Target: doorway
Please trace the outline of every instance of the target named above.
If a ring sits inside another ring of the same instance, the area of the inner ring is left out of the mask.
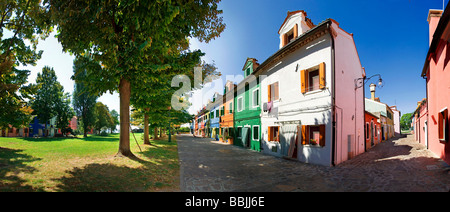
[[[428,128],[427,130],[428,126],[427,128],[428,125],[426,120],[424,123],[424,129],[425,143],[426,148],[428,149]]]
[[[374,145],[374,133],[375,131],[373,122],[371,122],[371,126],[370,130],[371,136],[370,134],[371,142],[371,147],[375,146]]]

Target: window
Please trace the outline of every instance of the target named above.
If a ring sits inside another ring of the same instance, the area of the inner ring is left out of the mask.
[[[252,106],[255,107],[259,106],[259,89],[255,89],[252,93]]]
[[[243,97],[242,96],[238,98],[238,103],[237,108],[238,112],[242,111],[243,109]]]
[[[253,140],[259,140],[259,126],[253,126],[253,138],[252,136]]]
[[[279,83],[277,82],[274,83],[268,86],[268,102],[275,101],[275,100],[279,100]]]
[[[318,145],[322,147],[325,146],[325,125],[319,125],[311,126],[303,125],[302,128],[302,145]]]
[[[442,142],[448,142],[448,110],[449,109],[445,108],[439,112],[438,117],[438,132],[439,140]]]
[[[229,114],[232,114],[233,107],[232,106],[232,102],[230,102],[229,105]]]
[[[301,92],[304,93],[311,91],[323,89],[325,89],[326,82],[325,81],[325,63],[320,63],[320,64],[311,68],[304,70],[301,71]]]
[[[216,112],[216,117],[217,117],[221,116],[219,115],[220,111],[220,109],[217,109]]]
[[[319,71],[320,70],[316,69],[311,71],[308,73],[308,79],[309,91],[318,90],[319,88]]]
[[[365,125],[366,131],[366,140],[370,138],[369,133],[370,135],[369,128],[369,123],[366,122],[366,127]]]
[[[275,126],[273,127],[269,127],[268,130],[268,140],[271,141],[279,142],[279,126]]]

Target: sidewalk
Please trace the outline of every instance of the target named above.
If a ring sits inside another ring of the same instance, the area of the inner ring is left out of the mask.
[[[180,177],[181,183],[180,187],[182,191],[244,191],[248,192],[257,191],[347,191],[433,191],[447,192],[450,190],[450,174],[444,170],[445,164],[422,145],[415,142],[412,136],[384,142],[374,147],[367,152],[334,167],[327,167],[301,163],[271,156],[230,145],[220,145],[212,143],[210,139],[182,136],[178,137],[179,158],[181,163]]]

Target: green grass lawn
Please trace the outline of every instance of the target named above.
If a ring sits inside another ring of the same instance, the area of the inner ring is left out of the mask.
[[[90,135],[86,138],[45,138],[10,138],[0,137],[0,192],[7,191],[103,191],[179,191],[179,166],[176,139],[172,139],[170,144],[167,140],[151,141],[153,145],[143,145],[141,138],[143,134],[135,134],[142,151],[138,147],[132,136],[130,136],[131,151],[139,158],[134,160],[127,158],[114,157],[118,150],[119,142],[119,134],[114,134],[107,136],[96,136]]]

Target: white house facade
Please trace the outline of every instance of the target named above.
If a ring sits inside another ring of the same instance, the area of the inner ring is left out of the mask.
[[[364,104],[363,89],[355,86],[356,79],[364,77],[365,73],[361,66],[352,35],[341,29],[336,21],[329,19],[317,25],[313,25],[307,17],[305,11],[290,12],[280,29],[280,49],[253,72],[260,76],[261,112],[261,144],[262,152],[276,156],[294,158],[303,162],[329,166],[338,164],[353,156],[364,152]]]

